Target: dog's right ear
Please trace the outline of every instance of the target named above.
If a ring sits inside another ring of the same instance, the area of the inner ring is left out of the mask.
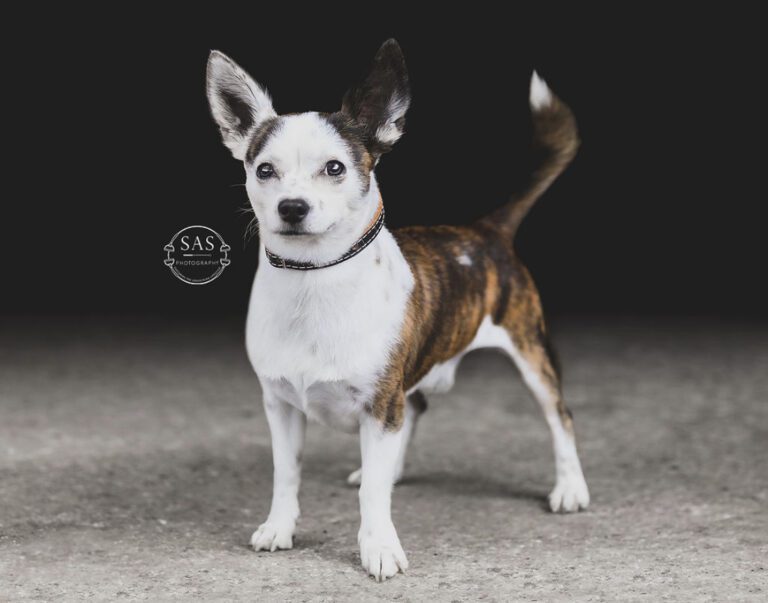
[[[210,54],[207,66],[207,95],[212,115],[220,130],[224,143],[231,151],[235,159],[245,160],[249,137],[255,127],[266,119],[276,116],[270,97],[246,72],[226,55],[214,49]]]

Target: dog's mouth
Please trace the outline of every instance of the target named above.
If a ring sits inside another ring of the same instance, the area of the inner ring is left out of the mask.
[[[284,230],[282,231],[276,231],[278,235],[289,237],[299,237],[310,236],[316,233],[311,233],[311,232],[296,230]]]
[[[275,231],[275,234],[282,236],[289,237],[306,237],[319,236],[327,233],[335,227],[336,222],[334,222],[324,230],[321,232],[316,232],[308,231],[298,228],[291,228]]]

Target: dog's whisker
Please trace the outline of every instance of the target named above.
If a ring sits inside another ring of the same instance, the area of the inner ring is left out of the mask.
[[[258,232],[258,221],[255,215],[253,217],[246,226],[243,237],[243,247],[245,248],[250,241]]]

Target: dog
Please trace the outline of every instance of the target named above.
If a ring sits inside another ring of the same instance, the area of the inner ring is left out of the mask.
[[[232,156],[244,163],[247,193],[258,223],[260,260],[251,293],[246,328],[246,351],[262,388],[265,412],[271,434],[274,469],[273,493],[269,515],[253,534],[250,545],[256,550],[291,549],[299,510],[298,495],[306,418],[360,435],[362,464],[347,480],[358,485],[361,520],[358,538],[362,567],[379,582],[407,569],[408,563],[390,514],[392,486],[402,477],[408,443],[418,418],[426,410],[426,393],[447,391],[453,385],[456,369],[465,354],[479,348],[498,348],[512,359],[542,409],[554,441],[556,483],[548,499],[552,512],[573,512],[588,507],[589,495],[575,444],[572,416],[562,398],[559,375],[534,281],[513,250],[514,235],[528,210],[575,156],[580,141],[572,112],[534,71],[529,85],[536,156],[541,159],[521,192],[496,211],[468,226],[410,227],[390,232],[384,224],[384,207],[373,168],[402,135],[411,97],[404,57],[396,40],[388,40],[379,48],[367,77],[344,95],[339,112],[309,112],[278,116],[266,91],[223,52],[211,51],[207,67],[207,95],[212,115]]]

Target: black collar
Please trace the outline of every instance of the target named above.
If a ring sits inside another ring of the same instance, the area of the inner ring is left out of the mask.
[[[314,270],[333,266],[341,263],[357,255],[373,242],[383,227],[385,215],[383,205],[380,205],[378,216],[367,230],[348,251],[338,258],[332,261],[325,263],[317,264],[310,262],[300,262],[283,258],[265,248],[266,255],[268,260],[273,267],[285,269],[300,270]]]

